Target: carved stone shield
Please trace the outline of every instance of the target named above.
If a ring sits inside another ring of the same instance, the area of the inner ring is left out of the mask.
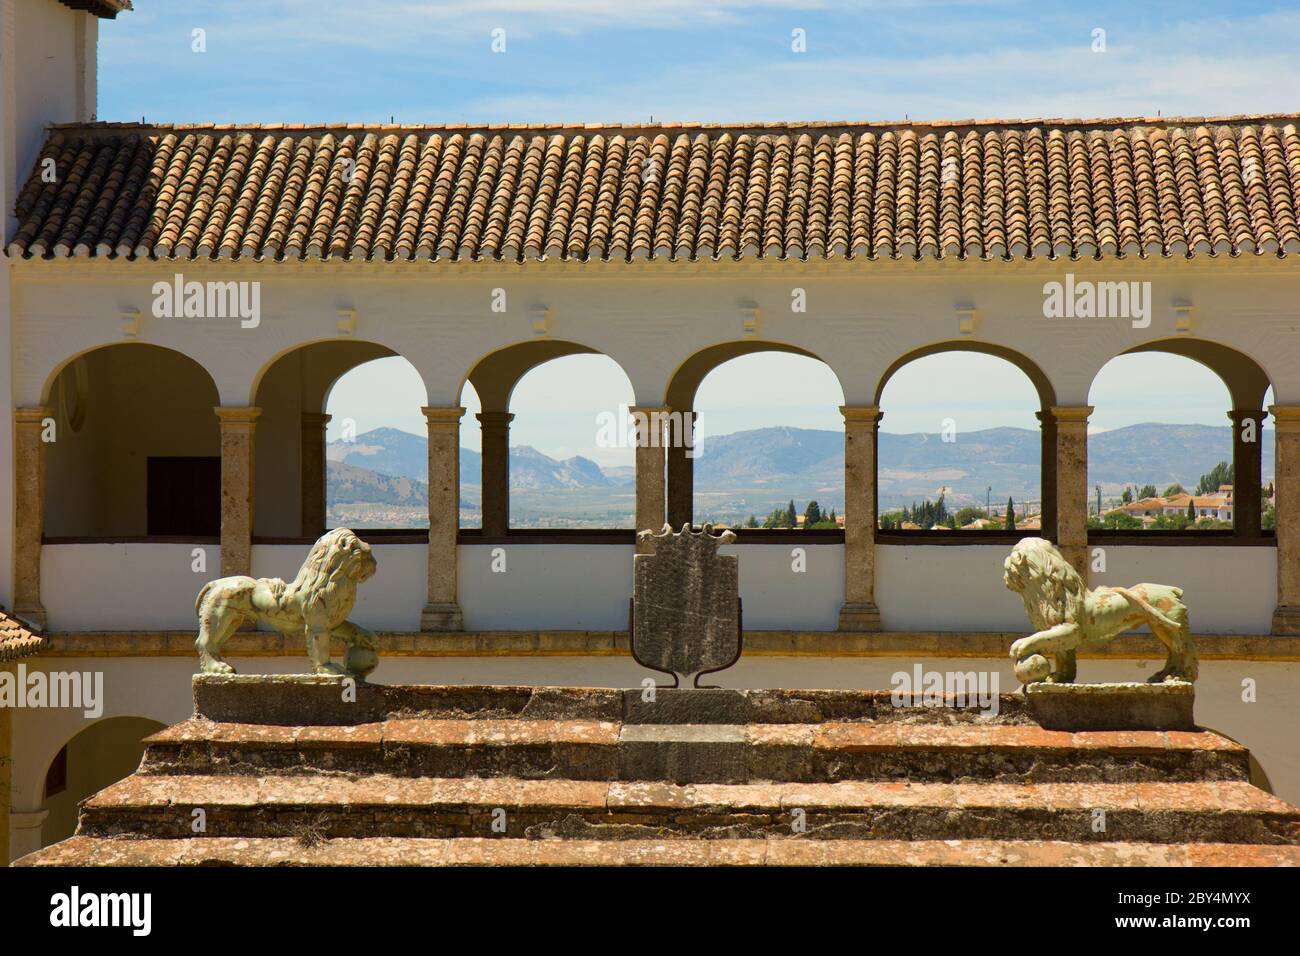
[[[697,685],[701,674],[725,669],[735,663],[741,652],[741,628],[737,557],[717,554],[719,546],[735,542],[735,534],[729,530],[715,536],[708,525],[696,532],[686,525],[677,534],[666,524],[658,534],[646,529],[637,535],[644,552],[635,556],[631,641],[633,658],[643,666],[674,675],[677,685],[693,676]]]

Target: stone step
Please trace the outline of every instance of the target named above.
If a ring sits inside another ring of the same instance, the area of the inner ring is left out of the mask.
[[[318,843],[298,838],[233,838],[139,839],[78,836],[18,860],[16,866],[189,866],[212,865],[259,866],[614,866],[618,865],[659,866],[1067,866],[1251,867],[1300,866],[1300,847],[1209,843],[1178,844],[1012,840],[820,840],[794,839],[670,840],[538,840],[507,838],[420,839],[406,838],[329,839]]]
[[[756,780],[819,782],[874,780],[1025,782],[1178,782],[1249,779],[1248,749],[1212,732],[1152,731],[1051,732],[1035,726],[963,723],[685,724],[638,724],[588,720],[398,719],[360,725],[299,727],[214,722],[195,719],[178,724],[148,738],[142,773],[222,774],[339,773],[437,777],[498,776],[584,780],[661,780],[677,783],[743,783]]]
[[[1245,782],[1137,783],[962,784],[877,782],[726,784],[609,783],[596,781],[402,777],[151,775],[135,774],[83,803],[79,835],[190,838],[197,808],[203,811],[207,837],[301,837],[308,840],[370,836],[447,838],[492,836],[498,824],[501,836],[633,839],[806,836],[834,839],[905,839],[1090,840],[1102,810],[1107,841],[1300,844],[1300,811]]]

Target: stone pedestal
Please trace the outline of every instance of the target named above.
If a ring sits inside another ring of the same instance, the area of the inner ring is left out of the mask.
[[[221,457],[221,576],[246,575],[251,574],[251,546],[254,492],[254,439],[255,423],[261,412],[261,408],[251,407],[218,407],[214,409],[220,421]]]
[[[509,443],[510,423],[515,415],[502,411],[481,413],[476,416],[481,426],[481,494],[482,530],[485,537],[504,537],[509,528]]]
[[[1277,563],[1277,606],[1273,616],[1272,633],[1283,635],[1300,635],[1300,406],[1274,406],[1269,409],[1274,419],[1276,447],[1275,483]]]
[[[1087,424],[1093,406],[1054,406],[1049,410],[1055,422],[1056,442],[1055,466],[1056,534],[1055,545],[1086,582],[1088,578],[1087,544],[1088,482]]]
[[[1194,684],[1181,681],[1167,681],[1159,683],[1070,684],[1032,683],[1025,688],[1031,716],[1045,729],[1079,731],[1140,730],[1193,730]]]
[[[45,498],[45,451],[43,437],[44,423],[52,416],[52,409],[42,406],[15,408],[15,467],[14,614],[33,627],[43,631],[47,626],[47,619],[40,595],[40,564]]]
[[[428,478],[429,524],[427,602],[421,614],[420,631],[457,631],[463,629],[463,614],[458,602],[457,538],[459,527],[459,479],[458,469],[459,423],[465,408],[455,407],[423,407],[428,429]]]
[[[325,429],[332,416],[323,413],[305,412],[301,414],[301,532],[304,537],[317,538],[325,532],[327,507],[327,466]]]
[[[844,407],[840,409],[845,419],[845,600],[840,613],[838,629],[842,631],[879,631],[881,627],[880,613],[874,599],[874,566],[877,523],[875,454],[877,429],[882,416],[878,407]]]

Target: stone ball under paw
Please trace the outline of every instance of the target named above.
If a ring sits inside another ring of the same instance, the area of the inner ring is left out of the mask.
[[[379,662],[378,654],[374,651],[360,646],[349,646],[345,654],[344,665],[348,673],[363,678],[375,670]]]
[[[1051,666],[1047,658],[1039,654],[1034,654],[1017,662],[1014,666],[1015,677],[1023,684],[1027,684],[1042,681],[1050,674]]]

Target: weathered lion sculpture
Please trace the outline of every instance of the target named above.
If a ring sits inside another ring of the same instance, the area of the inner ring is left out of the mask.
[[[1198,673],[1197,655],[1190,635],[1188,610],[1181,600],[1182,588],[1156,584],[1139,584],[1129,588],[1104,586],[1090,591],[1076,570],[1050,541],[1040,538],[1022,538],[1004,562],[1004,584],[1022,597],[1029,620],[1038,631],[1013,643],[1010,650],[1017,678],[1024,684],[1041,681],[1070,684],[1076,677],[1076,652],[1099,649],[1123,632],[1146,624],[1168,650],[1167,664],[1147,681],[1153,683],[1171,680],[1195,681]]]
[[[345,619],[355,604],[357,585],[373,576],[377,566],[369,545],[345,527],[330,531],[317,540],[292,583],[277,578],[257,579],[247,576],[231,576],[208,582],[200,591],[195,604],[200,626],[196,643],[202,673],[233,673],[233,667],[221,658],[222,647],[244,621],[264,621],[286,636],[304,636],[313,673],[364,676],[378,666],[377,643],[372,633]],[[348,647],[343,668],[330,661],[330,637],[339,637]]]

